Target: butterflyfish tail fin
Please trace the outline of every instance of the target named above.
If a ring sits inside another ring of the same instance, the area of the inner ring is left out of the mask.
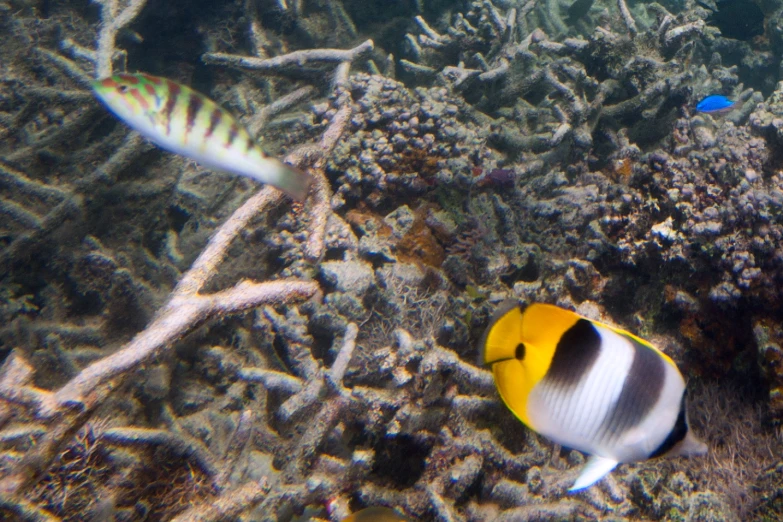
[[[692,431],[689,430],[684,438],[676,447],[672,455],[686,456],[703,455],[707,453],[708,449],[707,445],[695,436]]]
[[[593,455],[589,457],[588,461],[584,468],[572,487],[568,489],[569,492],[574,493],[591,486],[613,470],[619,464],[616,460]]]

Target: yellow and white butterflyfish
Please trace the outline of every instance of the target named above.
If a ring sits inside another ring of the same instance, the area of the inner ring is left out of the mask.
[[[704,454],[708,448],[691,433],[687,418],[684,378],[673,361],[650,343],[626,331],[597,322],[556,306],[537,303],[522,309],[518,303],[507,301],[498,308],[481,341],[482,363],[491,366],[496,386],[503,401],[516,417],[533,430],[557,443],[590,454],[587,464],[569,491],[576,491],[589,487],[613,470],[618,464],[665,456]]]
[[[267,156],[247,130],[229,113],[212,100],[186,86],[165,78],[139,73],[129,74],[118,74],[95,81],[92,85],[95,95],[121,120],[160,147],[195,160],[205,167],[251,178],[257,181],[269,184],[299,200],[306,199],[311,179],[307,174],[274,158]]]

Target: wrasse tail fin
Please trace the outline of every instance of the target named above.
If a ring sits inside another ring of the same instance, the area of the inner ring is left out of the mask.
[[[312,180],[311,176],[296,167],[286,164],[274,158],[266,158],[265,161],[264,177],[259,176],[258,181],[269,184],[279,189],[298,201],[303,201],[307,197]]]

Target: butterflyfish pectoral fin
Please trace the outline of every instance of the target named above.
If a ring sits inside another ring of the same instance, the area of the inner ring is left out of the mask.
[[[592,485],[609,473],[620,463],[616,460],[593,455],[589,457],[588,461],[584,468],[572,487],[568,489],[569,493],[577,492]]]

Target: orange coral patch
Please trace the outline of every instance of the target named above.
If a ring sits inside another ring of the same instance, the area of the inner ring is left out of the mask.
[[[366,206],[360,204],[359,208],[350,210],[346,214],[346,221],[356,227],[367,228],[369,223],[373,224],[377,234],[381,238],[390,236],[392,232],[391,227],[383,221],[382,217],[377,215],[366,209]]]
[[[345,215],[346,221],[353,226],[354,230],[360,235],[362,230],[374,231],[378,238],[389,238],[392,248],[401,262],[414,263],[423,269],[427,266],[439,268],[445,259],[445,251],[432,229],[426,222],[426,218],[430,209],[438,209],[438,205],[430,204],[423,204],[414,211],[414,221],[409,231],[399,239],[394,238],[392,228],[384,221],[383,217],[368,209],[364,203],[360,203],[358,208],[350,210]]]
[[[630,176],[632,172],[632,168],[633,164],[631,158],[624,158],[615,162],[615,170],[618,175],[624,178],[626,178]]]
[[[418,214],[409,232],[404,235],[397,244],[396,247],[399,260],[405,262],[422,263],[434,267],[439,267],[445,259],[445,252],[433,234],[431,230],[426,224],[422,216]]]

